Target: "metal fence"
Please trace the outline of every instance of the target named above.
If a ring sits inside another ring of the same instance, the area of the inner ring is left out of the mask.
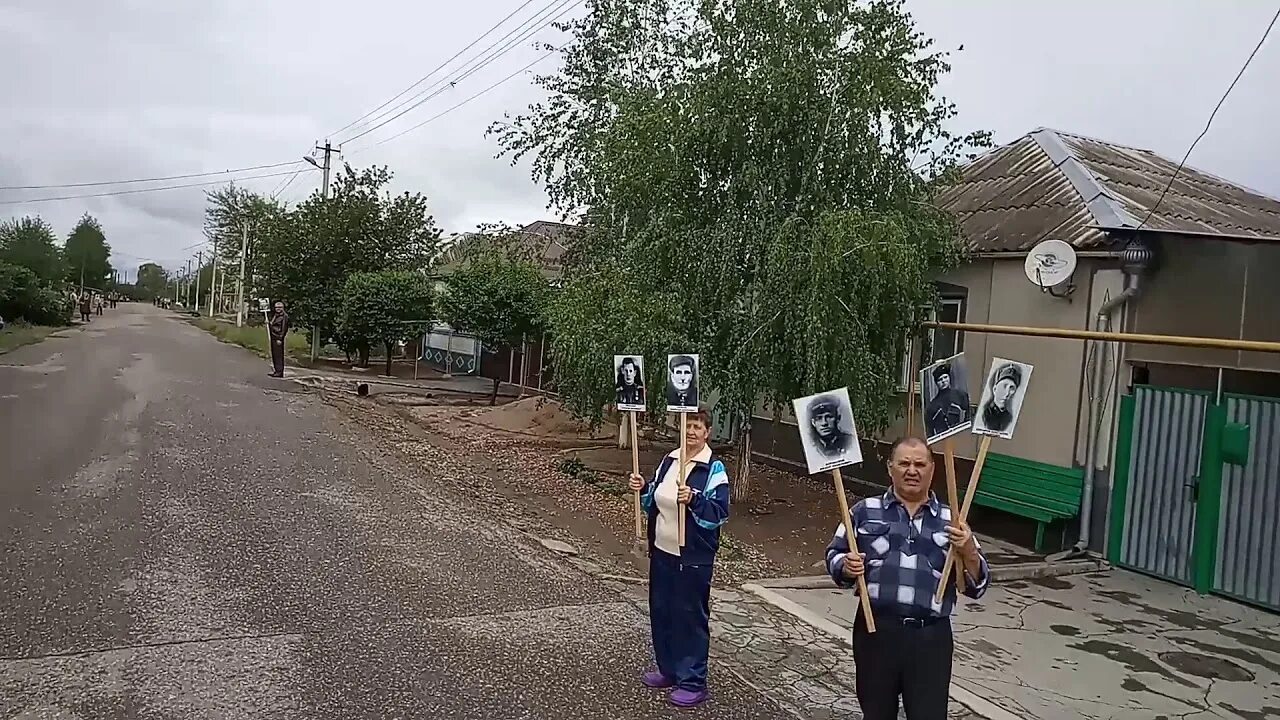
[[[1250,429],[1250,450],[1248,462],[1242,466],[1226,465],[1222,479],[1220,516],[1214,577],[1214,590],[1226,595],[1280,610],[1280,493],[1280,400],[1228,394],[1225,399],[1229,422],[1247,424]]]

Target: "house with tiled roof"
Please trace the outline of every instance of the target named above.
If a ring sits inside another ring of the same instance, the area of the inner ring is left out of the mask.
[[[1280,570],[1274,562],[1261,569],[1243,563],[1280,556],[1274,514],[1280,504],[1280,355],[1224,349],[1107,343],[938,329],[912,348],[903,363],[904,400],[914,367],[964,351],[971,402],[977,403],[991,358],[1014,359],[1035,366],[1013,439],[994,441],[980,488],[974,524],[1048,551],[1077,544],[1146,573],[1280,608]],[[970,255],[967,263],[937,279],[942,302],[936,320],[964,323],[1280,341],[1280,200],[1146,150],[1042,128],[992,150],[963,168],[960,180],[935,198],[953,216]],[[1216,487],[1201,488],[1206,445],[1206,421],[1221,411],[1252,443],[1243,465],[1223,464]],[[1074,249],[1076,269],[1058,286],[1028,280],[1028,257],[1042,241],[1058,240]],[[802,458],[794,425],[765,418],[753,425],[753,448],[768,460],[797,463]],[[966,433],[954,440],[962,486],[976,453],[975,437]],[[879,440],[868,441],[863,453],[872,458],[885,439],[909,431],[905,419]],[[880,462],[863,465],[863,480],[884,483]],[[1218,514],[1216,529],[1194,518]]]

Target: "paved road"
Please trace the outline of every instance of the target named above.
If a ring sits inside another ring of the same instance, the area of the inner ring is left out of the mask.
[[[634,681],[647,656],[645,623],[629,602],[493,520],[486,498],[417,474],[398,459],[375,451],[367,436],[317,396],[267,377],[267,364],[149,306],[122,305],[88,327],[0,357],[0,554],[0,720],[15,718],[659,718],[676,716],[769,719],[786,717],[770,702],[723,671],[717,673],[713,707],[680,714]]]

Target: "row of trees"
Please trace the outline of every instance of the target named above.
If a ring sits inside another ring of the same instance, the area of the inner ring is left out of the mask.
[[[50,223],[38,217],[25,217],[0,221],[0,315],[9,320],[20,319],[34,324],[53,325],[66,324],[70,314],[67,286],[106,289],[111,282],[110,247],[100,224],[92,215],[84,214],[61,246]]]
[[[389,373],[393,346],[400,341],[420,335],[434,318],[434,290],[428,271],[438,249],[440,234],[423,195],[414,193],[392,194],[386,190],[393,176],[385,166],[357,169],[347,165],[336,175],[327,197],[319,190],[295,207],[287,207],[272,198],[233,186],[208,193],[204,233],[213,244],[219,264],[238,275],[243,247],[246,283],[245,302],[259,296],[285,300],[296,326],[309,328],[315,343],[332,341],[366,367],[372,348],[385,348]],[[213,259],[201,268],[201,287],[211,288]]]
[[[953,134],[954,106],[937,93],[938,80],[950,67],[920,32],[900,0],[858,2],[745,0],[729,3],[688,0],[590,0],[588,16],[561,28],[571,34],[559,73],[538,78],[550,97],[489,129],[512,162],[527,159],[557,210],[583,225],[566,263],[563,286],[546,304],[558,389],[576,414],[597,419],[612,395],[606,358],[621,350],[659,358],[669,351],[699,351],[704,359],[704,385],[738,423],[743,481],[749,456],[750,418],[761,402],[779,412],[796,396],[848,385],[861,429],[876,432],[892,420],[904,340],[918,327],[920,307],[937,301],[932,278],[957,264],[962,252],[953,223],[929,201],[960,163],[990,143],[987,133]]]

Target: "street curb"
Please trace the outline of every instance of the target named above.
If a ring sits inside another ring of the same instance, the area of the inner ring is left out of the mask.
[[[1078,560],[1057,563],[1039,562],[1020,563],[1001,566],[991,566],[992,581],[1009,581],[1100,572],[1109,570],[1109,566],[1102,562],[1089,560]],[[830,575],[817,575],[759,580],[753,584],[763,588],[812,590],[813,589],[836,589]]]
[[[852,631],[835,623],[763,586],[755,583],[748,583],[741,586],[742,589],[752,593],[769,603],[817,629],[843,642],[851,647],[852,643]],[[976,692],[965,687],[967,683],[953,677],[949,696],[986,720],[1026,720],[1021,717],[1008,711],[989,701]],[[828,587],[833,589],[828,577]]]

